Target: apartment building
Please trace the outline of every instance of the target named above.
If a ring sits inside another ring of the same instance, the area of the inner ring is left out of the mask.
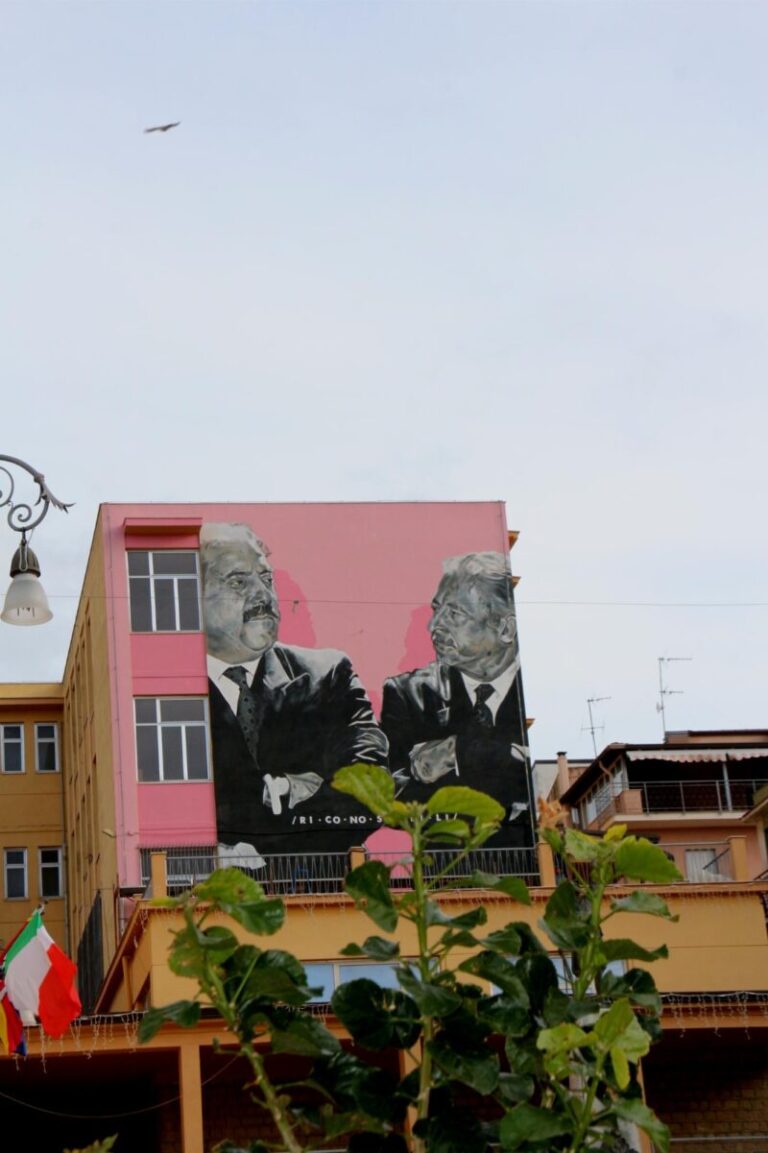
[[[245,866],[286,903],[289,917],[273,944],[301,956],[322,992],[315,1008],[343,1037],[326,1004],[333,988],[363,970],[341,950],[369,930],[342,887],[350,862],[372,856],[407,861],[407,845],[328,789],[333,768],[358,760],[386,764],[423,797],[423,749],[443,775],[493,791],[508,811],[504,832],[476,864],[529,882],[534,904],[525,910],[497,897],[489,906],[489,930],[525,918],[534,929],[556,879],[555,862],[536,843],[533,779],[508,554],[516,539],[499,501],[358,504],[106,504],[100,508],[61,685],[0,685],[0,803],[5,871],[0,934],[11,935],[41,899],[51,934],[76,959],[84,1014],[59,1042],[27,1029],[28,1058],[0,1057],[0,1092],[8,1127],[24,1133],[17,1153],[77,1147],[118,1132],[117,1153],[202,1153],[225,1136],[245,1141],[259,1135],[261,1120],[241,1090],[248,1074],[227,1050],[220,1023],[206,1014],[194,1031],[165,1027],[149,1046],[138,1046],[136,1029],[145,1009],[187,996],[190,988],[167,968],[168,945],[177,920],[149,899],[186,888],[223,863]],[[680,921],[627,924],[627,932],[650,948],[667,941],[671,956],[654,967],[670,1032],[646,1065],[648,1097],[685,1141],[698,1132],[707,1140],[690,1153],[748,1151],[747,1143],[716,1143],[718,1128],[705,1109],[718,1100],[725,1115],[737,1093],[763,1094],[762,1039],[768,1023],[764,780],[768,780],[768,733],[671,734],[663,746],[611,746],[592,762],[569,763],[564,753],[534,775],[539,782],[551,779],[577,824],[599,834],[619,820],[666,845],[685,878],[663,892]],[[478,598],[493,609],[493,632],[480,638],[497,660],[485,673],[475,659]],[[455,912],[471,909],[480,895],[447,887],[441,899]],[[242,701],[255,685],[264,694],[255,714]],[[708,1130],[691,1128],[697,1094]],[[476,721],[486,725],[488,740],[471,736]],[[380,964],[373,975],[384,984],[392,975]],[[721,1067],[720,1089],[706,1063]],[[752,1135],[768,1122],[755,1112]]]

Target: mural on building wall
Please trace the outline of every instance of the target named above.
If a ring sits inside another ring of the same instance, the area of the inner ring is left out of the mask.
[[[259,854],[333,851],[368,842],[387,848],[373,816],[330,786],[336,769],[355,762],[377,763],[391,770],[401,799],[422,798],[446,784],[467,784],[492,794],[506,807],[507,822],[492,843],[501,846],[533,845],[530,773],[512,583],[507,555],[482,545],[506,543],[506,532],[490,514],[497,507],[479,505],[472,532],[467,530],[469,506],[428,537],[429,506],[405,506],[422,529],[416,537],[392,520],[392,506],[369,506],[365,521],[358,523],[352,511],[338,532],[325,538],[315,525],[296,546],[285,525],[262,513],[270,506],[237,506],[242,520],[205,519],[199,535],[218,839],[239,857],[250,846]],[[460,551],[461,544],[480,546],[476,552]]]
[[[494,552],[479,552],[448,559],[434,598],[428,628],[437,658],[425,666],[388,679],[384,684],[381,723],[389,743],[388,763],[400,786],[400,799],[426,799],[434,790],[448,784],[462,784],[489,793],[504,806],[508,817],[492,844],[521,847],[532,844],[530,775],[512,580],[505,555]]]

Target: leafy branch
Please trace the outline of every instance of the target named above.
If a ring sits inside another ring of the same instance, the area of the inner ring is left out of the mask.
[[[628,881],[666,884],[680,877],[661,849],[617,826],[600,839],[564,827],[544,827],[540,833],[563,863],[566,875],[551,894],[535,932],[524,919],[487,931],[488,913],[482,903],[452,915],[438,894],[453,873],[452,885],[531,904],[523,880],[470,870],[469,856],[498,830],[504,811],[491,797],[462,787],[440,788],[426,803],[398,801],[390,774],[374,765],[354,765],[338,772],[334,787],[362,802],[388,826],[408,832],[412,844],[410,888],[393,890],[390,867],[371,859],[347,874],[345,890],[378,931],[340,953],[394,966],[399,986],[392,990],[365,978],[343,983],[333,994],[330,1006],[356,1046],[352,1052],[306,1009],[314,994],[301,963],[286,951],[260,948],[253,940],[277,933],[286,914],[281,901],[268,898],[257,882],[234,869],[220,870],[183,897],[162,902],[183,912],[184,925],[174,936],[169,964],[174,972],[198,982],[194,999],[147,1011],[140,1028],[140,1040],[152,1038],[166,1021],[195,1026],[205,1008],[215,1010],[253,1072],[248,1092],[273,1120],[274,1140],[252,1142],[247,1153],[279,1149],[297,1153],[344,1135],[349,1153],[487,1153],[493,1146],[510,1153],[610,1153],[620,1148],[622,1127],[637,1124],[666,1153],[669,1133],[643,1101],[637,1067],[659,1033],[660,999],[646,964],[666,955],[666,948],[648,950],[628,939],[605,935],[617,915],[643,913],[672,920],[663,899],[644,889],[611,898],[611,887]],[[270,1079],[267,1058],[270,1051],[307,1059],[307,1077],[277,1085]],[[405,1075],[397,1077],[371,1065],[358,1054],[364,1051],[399,1051]],[[435,870],[433,852],[452,848],[450,862]],[[246,1153],[226,1141],[218,1153]],[[237,935],[222,922],[222,914],[239,926]],[[550,954],[552,947],[560,956],[560,975]],[[412,955],[401,955],[405,940]]]

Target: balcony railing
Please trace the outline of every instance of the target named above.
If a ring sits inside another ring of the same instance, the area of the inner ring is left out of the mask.
[[[756,793],[768,783],[765,779],[711,780],[635,781],[628,783],[618,780],[605,785],[581,802],[580,810],[587,826],[602,826],[615,814],[626,816],[666,812],[683,814],[708,812],[727,813],[746,810],[752,807]]]
[[[206,879],[217,867],[239,867],[260,883],[269,895],[331,894],[343,892],[345,877],[352,867],[366,859],[377,859],[391,867],[392,887],[409,887],[411,880],[411,858],[402,852],[389,854],[377,851],[369,854],[329,853],[237,856],[227,852],[222,857],[216,846],[171,846],[162,848],[141,848],[142,885],[149,886],[151,873],[150,861],[152,853],[164,853],[168,893],[179,893]],[[521,877],[530,885],[538,885],[538,861],[535,849],[500,849],[475,850],[454,869],[449,868],[457,854],[448,850],[433,851],[427,859],[425,871],[428,878],[440,877],[439,883],[441,888],[466,887],[466,878],[477,871],[503,876]]]

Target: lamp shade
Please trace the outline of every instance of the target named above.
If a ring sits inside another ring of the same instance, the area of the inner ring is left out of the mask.
[[[49,607],[47,596],[38,576],[30,572],[25,572],[13,577],[8,589],[0,619],[9,624],[24,626],[43,624],[50,620],[53,615]]]
[[[39,580],[40,572],[39,562],[23,535],[20,547],[16,551],[12,560],[10,571],[11,579],[0,618],[5,623],[22,626],[31,626],[45,623],[51,619],[53,615],[49,607],[47,596]]]

